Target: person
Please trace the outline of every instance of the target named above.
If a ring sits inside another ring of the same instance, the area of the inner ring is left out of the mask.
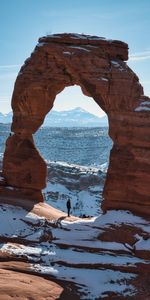
[[[70,215],[71,203],[70,199],[68,199],[66,204],[68,212],[68,218]]]

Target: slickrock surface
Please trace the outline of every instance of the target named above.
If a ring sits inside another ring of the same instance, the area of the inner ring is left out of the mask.
[[[52,109],[56,95],[61,92],[64,88],[75,84],[80,86],[84,94],[92,97],[103,110],[107,113],[109,121],[109,134],[113,141],[114,145],[110,155],[110,162],[104,192],[103,210],[112,209],[128,209],[134,212],[150,215],[150,128],[150,99],[143,95],[143,89],[136,74],[127,66],[126,62],[128,58],[128,45],[120,41],[108,40],[100,37],[75,34],[57,34],[40,38],[38,44],[30,57],[26,60],[19,73],[16,81],[12,99],[13,117],[12,130],[14,134],[7,140],[3,166],[3,174],[8,184],[21,189],[31,189],[31,198],[42,202],[41,191],[46,185],[46,165],[36,148],[31,135],[42,125],[46,114]]]
[[[22,299],[48,299],[61,299],[66,300],[73,299],[77,300],[81,299],[92,300],[100,299],[129,300],[146,300],[150,299],[150,267],[150,222],[143,218],[137,216],[128,211],[111,210],[103,215],[89,219],[80,219],[72,216],[69,218],[61,212],[43,203],[35,203],[31,211],[27,202],[21,199],[20,203],[24,203],[24,208],[12,205],[8,204],[1,197],[0,202],[0,216],[1,220],[0,233],[0,299],[9,299],[12,297]]]
[[[2,264],[1,262],[0,277],[0,299],[3,300],[17,299],[24,300],[30,299],[35,300],[49,300],[60,299],[60,296],[63,291],[63,288],[59,285],[49,280],[49,281],[43,278],[30,274],[26,274],[24,269],[23,268],[22,264],[19,264],[18,271],[17,268],[17,263],[12,266],[7,264]],[[12,268],[14,270],[9,270]]]

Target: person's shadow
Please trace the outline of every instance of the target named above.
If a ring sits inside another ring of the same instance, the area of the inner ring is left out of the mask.
[[[64,228],[62,225],[61,221],[62,221],[67,218],[67,216],[63,216],[59,218],[58,218],[56,222],[56,226],[60,228],[68,231],[68,229]]]

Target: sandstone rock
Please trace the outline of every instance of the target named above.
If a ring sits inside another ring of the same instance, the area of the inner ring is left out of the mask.
[[[35,146],[31,134],[25,135],[22,133],[19,134],[15,134],[7,139],[6,143],[6,147],[4,155],[3,171],[3,175],[6,179],[8,184],[15,187],[28,188],[33,189],[40,190],[45,187],[46,183],[46,164],[40,155]]]
[[[15,134],[7,144],[4,157],[3,174],[10,185],[25,188],[41,189],[45,186],[46,169],[45,164],[35,147],[32,140],[32,134],[42,125],[45,115],[49,112],[53,105],[56,95],[61,92],[64,88],[75,84],[80,86],[84,94],[92,97],[96,102],[108,115],[110,128],[109,132],[114,144],[113,149],[110,155],[110,163],[104,191],[104,196],[103,209],[115,208],[130,209],[139,213],[145,213],[150,215],[150,190],[148,169],[150,163],[149,159],[150,155],[150,125],[149,120],[150,110],[149,106],[150,98],[143,96],[143,89],[136,74],[128,67],[125,61],[128,59],[128,45],[120,41],[107,40],[101,37],[72,34],[56,34],[41,38],[30,58],[26,60],[19,73],[16,81],[12,99],[13,117],[12,130]]]
[[[63,287],[62,287],[58,284],[52,281],[36,276],[33,274],[26,274],[25,271],[26,273],[25,266],[27,270],[27,268],[23,263],[17,264],[17,263],[12,266],[10,266],[10,262],[9,264],[5,264],[5,266],[1,266],[0,271],[0,300],[8,300],[11,298],[40,300],[43,299],[51,300],[58,299],[62,293],[63,291]]]
[[[35,203],[39,202],[43,202],[44,200],[43,195],[41,191],[37,189],[23,188],[18,188],[11,186],[5,185],[1,186],[0,184],[0,194],[4,202],[9,202],[9,200],[11,205],[13,200],[13,203],[18,203],[15,205],[23,205],[24,202],[23,201],[29,202],[30,204],[30,209]]]

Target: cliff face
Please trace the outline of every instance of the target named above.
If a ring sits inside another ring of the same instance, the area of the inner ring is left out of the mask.
[[[8,139],[4,156],[3,170],[3,174],[6,179],[8,184],[20,188],[26,188],[40,191],[46,184],[46,166],[40,155],[35,147],[32,139],[32,135],[42,124],[46,115],[52,108],[56,95],[62,91],[66,86],[79,85],[85,95],[92,97],[107,114],[109,119],[109,133],[114,143],[112,151],[110,155],[110,163],[104,191],[103,209],[116,208],[130,209],[134,211],[150,214],[150,206],[149,197],[150,193],[149,176],[150,139],[149,138],[150,123],[149,118],[150,113],[149,106],[150,102],[149,98],[143,96],[143,89],[139,82],[138,78],[125,62],[128,58],[128,46],[124,42],[103,39],[104,38],[74,34],[58,34],[41,38],[30,58],[26,60],[19,73],[16,81],[12,100],[13,116],[12,131],[14,132],[13,136]]]
[[[142,110],[137,113],[135,108],[135,113],[133,112],[124,113],[122,118],[121,114],[110,113],[110,135],[115,142],[112,150],[111,150],[109,170],[108,169],[106,185],[104,191],[104,196],[103,209],[112,208],[129,209],[137,213],[150,214],[150,165],[150,110],[143,110],[147,107],[143,105]],[[145,97],[141,97],[141,101],[146,99],[144,103],[148,102],[150,107],[150,101]]]

